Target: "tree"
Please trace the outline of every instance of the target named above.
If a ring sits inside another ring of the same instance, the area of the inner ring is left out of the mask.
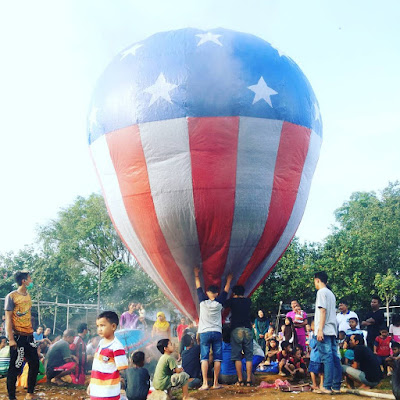
[[[379,297],[383,298],[385,300],[387,316],[387,325],[389,325],[389,306],[392,301],[396,298],[396,295],[400,288],[400,282],[398,274],[394,274],[391,269],[388,269],[387,274],[383,275],[379,273],[375,274],[374,285],[378,293]]]

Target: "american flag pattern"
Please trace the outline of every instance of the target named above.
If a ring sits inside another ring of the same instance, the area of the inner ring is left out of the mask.
[[[211,284],[222,285],[228,272],[234,273],[233,283],[245,285],[246,295],[250,295],[268,275],[291,241],[303,215],[322,140],[322,124],[317,101],[308,80],[292,60],[264,40],[251,35],[223,29],[210,30],[183,29],[156,34],[126,49],[116,56],[100,78],[94,93],[88,117],[88,137],[91,153],[100,181],[110,216],[121,238],[143,268],[167,296],[185,315],[193,319],[198,318],[198,303],[195,289],[193,268],[200,265],[205,287]]]

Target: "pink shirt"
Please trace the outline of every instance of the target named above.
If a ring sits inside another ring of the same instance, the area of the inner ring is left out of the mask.
[[[302,328],[295,328],[298,336],[305,336],[306,334],[305,327],[300,327]],[[293,318],[292,319],[294,323],[295,321],[296,314],[295,311],[291,311],[286,314],[286,318],[287,317]],[[303,310],[303,320],[307,319],[307,315]]]

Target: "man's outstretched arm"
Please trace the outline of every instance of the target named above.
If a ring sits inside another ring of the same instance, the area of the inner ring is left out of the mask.
[[[195,275],[195,279],[196,289],[201,288],[201,282],[199,276],[200,269],[199,267],[195,267],[194,270]]]

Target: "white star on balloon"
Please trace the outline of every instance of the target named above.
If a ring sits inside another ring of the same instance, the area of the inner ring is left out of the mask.
[[[144,92],[149,93],[152,95],[149,105],[151,105],[160,98],[162,98],[172,104],[171,98],[170,97],[169,92],[176,88],[179,85],[172,84],[167,82],[163,74],[161,72],[153,86],[151,86],[145,89],[144,88]]]
[[[97,117],[98,109],[95,107],[93,107],[91,111],[89,117],[89,121],[90,127],[92,130],[94,126],[98,124],[97,121]]]
[[[318,103],[314,103],[314,120],[316,120],[321,121],[320,112],[319,108],[317,104]]]
[[[121,59],[125,58],[126,56],[131,55],[135,56],[136,55],[136,51],[144,45],[142,44],[135,44],[130,48],[126,50],[122,53]]]
[[[198,46],[202,45],[208,42],[212,42],[218,44],[219,46],[223,46],[221,42],[220,42],[218,38],[222,36],[218,34],[213,34],[210,32],[205,33],[207,34],[196,34],[196,36],[200,38],[200,40],[197,45]]]
[[[248,89],[249,89],[255,93],[255,94],[252,105],[261,100],[263,100],[272,107],[270,96],[278,94],[278,93],[267,85],[263,77],[261,77],[256,85],[249,86]]]

